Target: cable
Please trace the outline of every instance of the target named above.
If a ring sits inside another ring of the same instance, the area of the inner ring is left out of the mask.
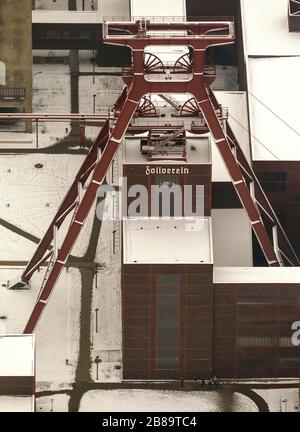
[[[268,110],[283,123],[290,129],[299,136],[300,136],[300,132],[295,129],[284,120],[271,109],[252,93],[249,90],[248,92],[249,94],[261,104]]]
[[[248,133],[250,133],[251,137],[253,138],[263,147],[279,161],[281,160],[266,146],[257,138],[244,126],[236,119],[229,113],[229,116],[243,129]]]

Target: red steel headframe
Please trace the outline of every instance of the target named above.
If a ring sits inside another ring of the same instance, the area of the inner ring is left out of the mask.
[[[248,215],[253,230],[260,244],[269,266],[290,265],[299,265],[298,259],[287,239],[248,162],[228,125],[227,132],[223,128],[216,113],[216,102],[210,89],[211,79],[205,75],[205,51],[210,46],[232,44],[235,40],[233,20],[160,23],[142,19],[136,22],[105,22],[103,26],[103,38],[105,43],[128,46],[132,51],[132,67],[127,74],[125,87],[115,106],[115,124],[111,129],[109,120],[105,123],[77,175],[71,187],[33,257],[28,264],[22,276],[22,282],[28,282],[40,265],[50,258],[47,272],[36,303],[23,333],[33,332],[87,217],[96,197],[97,190],[102,183],[134,115],[138,109],[141,99],[148,94],[188,93],[194,96],[197,104],[204,117],[218,149],[224,161],[241,202]],[[192,48],[193,61],[190,80],[174,80],[155,81],[145,77],[149,70],[145,65],[144,51],[148,45],[183,45]],[[73,211],[73,217],[61,246],[57,251],[53,245],[54,234],[68,214]],[[262,211],[272,217],[273,239],[269,235],[263,221]],[[81,189],[84,184],[87,184],[85,192]],[[258,192],[260,201],[255,197]],[[167,33],[173,31],[178,33]]]

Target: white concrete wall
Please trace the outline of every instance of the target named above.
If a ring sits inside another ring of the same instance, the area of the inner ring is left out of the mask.
[[[214,262],[215,266],[224,267],[236,267],[245,266],[250,267],[253,265],[252,258],[252,238],[251,229],[248,217],[246,213],[243,209],[214,209],[212,212],[212,232],[213,242]]]

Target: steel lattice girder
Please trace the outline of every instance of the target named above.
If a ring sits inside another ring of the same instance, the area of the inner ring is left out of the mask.
[[[227,136],[220,123],[215,108],[216,102],[204,76],[205,58],[205,49],[209,46],[235,42],[232,27],[232,23],[228,23],[229,36],[220,35],[202,34],[193,38],[189,35],[180,39],[184,45],[190,44],[194,50],[193,67],[193,76],[191,80],[182,82],[171,81],[165,82],[153,82],[145,80],[144,59],[144,49],[150,42],[148,37],[135,38],[134,34],[123,39],[118,38],[117,43],[129,46],[133,52],[133,62],[132,75],[128,88],[124,90],[116,105],[120,112],[116,118],[114,128],[110,132],[109,121],[106,122],[77,175],[65,199],[59,208],[58,212],[23,275],[23,280],[28,281],[41,262],[45,261],[49,255],[48,251],[53,239],[53,227],[59,225],[67,213],[75,209],[72,221],[60,248],[56,254],[52,254],[52,262],[50,262],[49,273],[45,279],[36,304],[23,333],[32,333],[45,307],[57,280],[68,258],[90,210],[95,200],[98,187],[102,183],[133,116],[143,96],[150,93],[188,93],[194,96],[197,104],[204,117],[229,173],[240,200],[248,215],[253,230],[260,244],[269,265],[274,266],[284,265],[280,254],[274,245],[264,225],[260,209],[248,186],[245,176],[245,170],[252,177],[253,172],[232,133]],[[172,23],[172,29],[185,29],[201,27],[201,23]],[[79,183],[87,182],[88,177],[92,177],[83,196],[79,193],[78,188]],[[295,257],[288,241],[283,244],[285,256]],[[177,45],[181,43],[178,38],[169,37],[167,41],[168,45]],[[166,39],[153,38],[150,45],[166,44]],[[105,39],[108,44],[117,42],[108,35]],[[122,23],[121,28],[132,28],[132,23]],[[261,189],[255,177],[255,184],[257,192]],[[265,210],[275,215],[270,205]],[[273,223],[277,228],[278,222],[275,217]],[[233,141],[238,156],[233,152]],[[288,264],[299,264],[294,259]],[[266,205],[266,199],[261,202],[262,206]],[[215,22],[211,28],[216,29]],[[209,31],[209,25],[205,32]]]

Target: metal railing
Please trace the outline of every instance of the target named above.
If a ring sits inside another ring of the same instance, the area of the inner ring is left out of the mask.
[[[130,19],[128,15],[126,16],[103,16],[103,22],[134,22],[142,20],[149,20],[150,22],[161,23],[172,23],[195,22],[206,22],[227,23],[235,21],[233,16],[131,16]]]
[[[4,87],[0,87],[0,99],[24,99],[25,97],[25,88],[20,88]]]
[[[202,38],[206,39],[225,38],[231,40],[235,38],[234,23],[234,19],[231,17],[219,17],[214,20],[212,17],[199,17],[199,21],[194,17],[190,20],[186,17],[131,17],[131,20],[126,17],[105,17],[103,21],[103,39],[130,39],[134,38],[169,39],[197,39]],[[190,27],[195,28],[207,25],[211,25],[212,29],[204,28],[202,33],[198,31],[191,33],[187,31]],[[137,24],[139,28],[135,28]]]
[[[183,69],[182,71],[178,70],[174,70],[175,62],[163,62],[164,69],[169,71],[174,74],[176,74],[189,75],[193,73],[193,69],[192,64],[190,70],[184,71]],[[204,66],[204,75],[216,75],[216,69],[215,65],[209,64],[208,64]],[[123,67],[122,68],[121,75],[124,76],[132,76],[134,71],[132,66],[125,66]],[[145,68],[144,70],[145,74],[150,75],[160,75],[164,73],[162,69],[161,73],[156,71],[147,71],[146,66],[145,64]]]

